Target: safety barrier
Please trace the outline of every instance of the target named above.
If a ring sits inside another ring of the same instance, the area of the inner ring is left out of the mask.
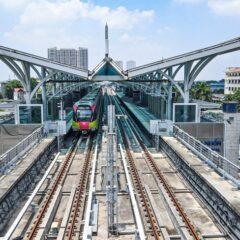
[[[42,126],[40,127],[28,136],[21,141],[16,145],[0,156],[0,174],[4,174],[15,165],[18,160],[35,144],[42,139],[43,135],[43,128]]]
[[[232,181],[239,186],[240,186],[239,176],[240,172],[240,167],[211,149],[202,143],[198,140],[191,136],[187,133],[175,125],[173,127],[173,135],[179,140],[188,148],[191,150],[198,156],[212,167],[224,177]]]

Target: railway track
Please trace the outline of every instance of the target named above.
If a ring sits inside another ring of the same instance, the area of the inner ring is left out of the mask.
[[[131,153],[127,139],[124,129],[121,124],[117,125],[119,126],[126,152],[130,167],[131,172],[133,177],[135,187],[138,193],[139,197],[141,201],[142,207],[145,209],[146,213],[145,215],[148,219],[147,223],[148,222],[151,224],[150,229],[152,233],[151,235],[156,239],[160,239],[160,231],[157,225],[157,221],[156,220],[152,209],[150,206],[150,204],[146,195],[147,195],[144,188],[143,184],[139,175],[138,172],[137,168],[134,162],[134,159]]]
[[[117,98],[105,96],[104,100],[105,105],[114,104],[117,112],[120,116],[127,115],[127,117],[117,117],[116,121],[118,140],[122,158],[117,158],[116,170],[119,174],[118,185],[120,190],[118,194],[118,203],[121,209],[118,232],[111,235],[111,239],[119,236],[123,239],[139,234],[139,239],[184,239],[195,240],[215,238],[227,239],[214,223],[214,219],[206,220],[207,213],[202,213],[204,208],[203,204],[193,204],[190,209],[185,203],[187,199],[192,205],[193,200],[197,202],[196,195],[192,194],[191,189],[173,166],[169,162],[168,157],[161,153],[150,153],[143,140],[145,140],[139,132],[139,127],[135,125],[125,108],[121,105]],[[105,183],[107,173],[105,168],[106,164],[105,149],[107,143],[105,133],[101,131],[102,122],[100,123],[99,132],[90,134],[86,136],[76,136],[71,147],[65,156],[60,156],[61,164],[59,164],[49,185],[38,194],[45,194],[39,209],[32,222],[24,239],[40,239],[44,238],[63,240],[86,239],[92,222],[92,201],[89,197],[93,192],[89,190],[94,187],[94,197],[98,200],[97,209],[98,214],[93,218],[99,222],[95,225],[93,233],[97,240],[110,238],[107,226],[105,193],[102,187]],[[127,181],[125,177],[128,176],[132,191],[126,191]],[[198,213],[191,212],[197,210],[200,205]],[[207,222],[202,226],[203,219]],[[104,110],[106,120],[106,107]],[[131,200],[128,198],[132,193]],[[136,221],[136,211],[138,216]]]
[[[65,234],[65,239],[69,240],[73,238],[80,229],[79,220],[79,213],[84,203],[84,197],[87,185],[88,176],[90,168],[91,163],[91,159],[93,152],[93,146],[94,138],[95,134],[93,132],[90,136],[89,142],[86,155],[81,173],[77,187],[75,193],[73,203],[70,214],[67,227]]]
[[[137,131],[134,127],[131,127],[131,130],[134,134],[142,150],[144,155],[150,166],[152,170],[166,191],[169,197],[173,203],[177,211],[181,217],[187,228],[190,234],[194,240],[200,240],[201,238],[195,229],[181,205],[178,201],[175,195],[164,176],[159,168],[156,163],[154,159],[149,152]],[[127,157],[128,157],[130,166],[136,186],[136,188],[141,197],[141,202],[143,199],[144,206],[149,205],[148,200],[143,197],[146,196],[145,191],[140,179],[137,168],[136,168],[133,157],[131,153],[126,134],[122,125],[123,124],[119,124],[120,131],[122,136],[124,145],[125,145]],[[155,239],[159,239],[160,233],[156,225],[156,221],[153,217],[152,210],[147,207],[146,209],[148,217],[152,227],[153,234]],[[114,101],[119,109],[121,107],[115,97]],[[126,114],[128,114],[124,110],[120,110]]]
[[[201,240],[201,239],[195,229],[191,222],[184,211],[182,207],[178,201],[176,197],[168,183],[161,171],[157,165],[155,161],[147,149],[135,130],[134,128],[133,130],[140,145],[143,150],[145,156],[157,177],[162,184],[171,200],[185,223],[188,229],[191,236],[196,240]]]
[[[63,182],[65,178],[67,172],[76,153],[77,149],[77,147],[81,139],[79,134],[77,134],[73,140],[73,144],[68,153],[65,160],[55,178],[44,200],[31,226],[30,230],[27,234],[26,238],[27,240],[31,240],[35,238],[38,232],[39,226],[42,222],[48,208],[50,204],[57,189]]]

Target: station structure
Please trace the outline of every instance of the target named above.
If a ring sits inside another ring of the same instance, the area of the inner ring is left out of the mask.
[[[165,101],[167,108],[167,118],[170,119],[172,110],[172,88],[175,86],[183,98],[185,103],[189,103],[189,92],[195,80],[201,71],[217,56],[240,50],[240,37],[208,47],[169,58],[134,68],[125,71],[119,67],[109,55],[109,48],[108,27],[106,24],[105,29],[105,36],[106,48],[105,58],[92,70],[87,70],[71,67],[63,64],[57,63],[42,57],[37,56],[24,52],[0,46],[0,60],[11,69],[21,82],[26,92],[26,103],[30,103],[39,88],[42,88],[42,97],[45,121],[47,117],[47,101],[54,96],[59,96],[63,93],[69,92],[78,87],[85,87],[96,82],[106,81],[117,82],[132,88],[150,92],[154,95],[161,96]],[[38,85],[31,91],[31,75],[33,72],[38,77],[40,81]],[[184,74],[183,79],[183,86],[180,86],[176,79],[176,75],[183,69]],[[52,91],[48,92],[45,85],[49,83],[52,83]]]
[[[48,122],[49,115],[58,118],[54,113],[55,100],[62,100],[68,93],[89,88],[95,85],[100,85],[103,93],[98,131],[88,134],[75,134],[70,131],[72,124],[67,124],[67,132],[62,138],[62,146],[59,147],[59,135],[44,132],[44,124],[15,125],[5,124],[0,125],[0,239],[54,239],[58,240],[69,239],[160,239],[169,240],[174,239],[215,240],[240,239],[240,171],[237,148],[239,147],[240,125],[239,113],[224,108],[224,124],[217,123],[210,126],[207,122],[203,128],[193,127],[192,123],[184,123],[187,113],[186,106],[196,103],[190,103],[189,91],[200,72],[217,56],[240,50],[240,37],[222,43],[127,70],[121,69],[109,55],[108,25],[105,25],[105,55],[102,61],[92,70],[81,69],[54,62],[38,56],[5,47],[0,47],[0,60],[10,68],[21,82],[26,92],[26,107],[32,104],[36,93],[41,89],[42,99],[42,123]],[[183,118],[179,124],[171,121],[175,117],[173,99],[173,87],[179,92],[184,105],[181,111]],[[31,87],[31,78],[34,74],[41,80],[33,90]],[[179,83],[175,77],[183,71],[183,84]],[[61,119],[71,123],[71,114],[64,117],[61,110]],[[210,141],[203,134],[213,132],[214,141]],[[158,122],[157,134],[151,121]],[[188,133],[188,129],[194,129],[194,137]],[[113,86],[125,89],[125,94]],[[224,136],[232,141],[224,142]],[[210,142],[212,148],[205,145]],[[197,104],[207,106],[202,102]],[[220,146],[223,141],[225,146]]]

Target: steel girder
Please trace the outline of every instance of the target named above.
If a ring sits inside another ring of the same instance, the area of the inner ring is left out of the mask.
[[[164,87],[162,86],[155,87],[153,86],[157,84],[155,83],[147,83],[145,84],[137,82],[126,82],[128,81],[119,83],[116,84],[119,85],[120,85],[126,88],[130,88],[134,90],[141,91],[147,94],[149,94],[153,96],[160,96],[164,98],[166,101],[167,95],[167,90],[165,86]],[[164,91],[159,90],[159,89],[163,88],[165,93],[162,92]]]
[[[68,73],[60,72],[58,70],[54,70],[49,68],[41,67],[38,66],[33,63],[17,60],[8,56],[9,57],[1,55],[0,54],[0,59],[3,63],[9,67],[20,81],[25,89],[26,91],[26,103],[30,103],[33,97],[40,87],[43,87],[44,84],[49,81],[62,82],[77,82],[81,81],[86,80],[86,78]],[[37,85],[32,91],[31,88],[31,74],[32,70],[35,73],[40,81]],[[69,68],[71,69],[70,65]],[[64,67],[67,68],[67,66]]]
[[[193,84],[193,83],[199,74],[209,62],[213,60],[215,56],[211,56],[209,57],[205,57],[201,59],[191,61],[179,64],[179,65],[166,68],[167,69],[161,69],[151,72],[147,72],[143,74],[130,78],[131,81],[136,82],[144,82],[144,83],[153,81],[156,82],[163,82],[167,81],[176,87],[178,91],[179,91],[185,102],[189,102],[189,92]],[[176,80],[176,76],[182,69],[184,73],[183,80],[183,88],[180,86]]]
[[[89,86],[94,84],[95,83],[84,81],[86,82],[82,82],[70,84],[66,84],[62,83],[63,84],[58,84],[58,86],[53,90],[56,92],[48,91],[46,97],[47,95],[47,101],[49,101],[53,99],[53,98],[62,97],[62,96],[67,94],[77,89],[81,89],[86,88]]]

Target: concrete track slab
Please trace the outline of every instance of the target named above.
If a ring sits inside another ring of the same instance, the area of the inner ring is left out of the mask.
[[[213,221],[206,213],[193,196],[192,194],[188,193],[179,193],[176,195],[179,202],[184,209],[188,217],[197,231],[201,232],[201,235],[208,234],[219,234],[221,233]]]
[[[226,202],[240,215],[240,190],[237,190],[235,186],[229,181],[226,180],[219,175],[206,165],[205,166],[193,165],[192,168],[196,170],[205,180],[215,191],[219,193]],[[184,145],[179,142],[173,137],[163,137],[164,141],[166,141],[184,160],[190,164],[192,163],[194,158],[194,162],[197,162],[202,163],[202,161],[196,156],[195,156],[191,153],[189,151]]]
[[[160,215],[163,222],[163,226],[165,226],[169,235],[174,235],[178,234],[176,229],[175,228],[171,219],[170,218],[168,211],[167,211],[163,202],[159,194],[152,194],[154,199]]]
[[[4,197],[4,196],[10,188],[12,188],[15,184],[23,175],[32,165],[37,159],[37,155],[38,157],[47,147],[53,140],[53,138],[49,138],[51,139],[43,139],[38,145],[34,146],[34,147],[31,152],[27,154],[25,158],[20,162],[17,165],[10,173],[10,174],[1,179],[0,184],[0,199]],[[6,192],[5,190],[6,188]]]

